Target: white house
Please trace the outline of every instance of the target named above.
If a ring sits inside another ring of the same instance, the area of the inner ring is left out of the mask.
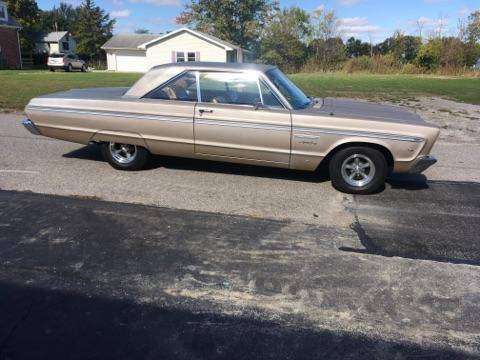
[[[48,54],[57,53],[61,53],[74,54],[76,50],[76,42],[69,32],[65,31],[59,32],[52,32],[42,36],[37,40],[35,45],[35,49],[37,53],[44,53]]]
[[[183,28],[163,35],[137,34],[121,35],[114,36],[102,46],[107,55],[108,70],[123,72],[145,72],[154,66],[174,62],[198,61],[219,62],[243,62],[249,56],[249,52],[235,45],[199,31]]]

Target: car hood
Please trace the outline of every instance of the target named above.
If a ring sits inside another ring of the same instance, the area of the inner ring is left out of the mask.
[[[345,118],[361,119],[375,121],[401,123],[419,125],[428,125],[419,115],[398,106],[386,105],[378,104],[350,99],[336,98],[315,99],[315,104],[308,109],[304,110],[307,113],[314,115],[331,116]]]

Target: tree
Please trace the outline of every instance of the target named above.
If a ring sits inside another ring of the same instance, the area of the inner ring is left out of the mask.
[[[474,44],[480,42],[480,10],[477,10],[469,15],[468,19],[468,23],[466,28],[467,36],[469,42]]]
[[[359,39],[355,39],[354,37],[350,37],[347,41],[345,45],[346,47],[346,53],[347,57],[352,58],[354,58],[366,55],[370,55],[370,47],[371,47],[369,43],[363,42]]]
[[[327,11],[322,8],[313,12],[311,26],[311,38],[309,46],[310,52],[312,55],[312,61],[324,71],[332,69],[345,59],[346,50],[340,36],[338,19],[333,11]]]
[[[71,5],[63,2],[61,2],[58,8],[54,6],[52,10],[42,11],[40,18],[41,28],[44,32],[57,31],[68,31],[75,35],[75,27],[78,20],[79,14],[79,10]]]
[[[258,40],[264,27],[271,17],[273,12],[278,8],[277,0],[190,0],[183,11],[176,19],[176,23],[189,25],[200,31],[208,33],[252,51],[258,50]]]
[[[305,43],[310,30],[309,25],[309,15],[303,10],[297,7],[277,11],[270,21],[267,24],[262,34],[260,50],[260,58],[263,62],[276,65],[286,71],[294,71],[299,69],[305,62],[307,55],[307,47]]]
[[[39,29],[39,17],[40,11],[35,0],[6,0],[8,13],[18,21],[22,27],[20,34],[20,40],[22,51],[25,53],[32,53],[35,46],[35,33],[37,33]]]
[[[135,30],[134,33],[137,34],[148,34],[151,32],[147,29],[141,28],[139,28]]]
[[[95,5],[94,0],[84,0],[82,4],[78,9],[78,19],[74,31],[77,42],[77,52],[79,56],[86,60],[100,60],[103,54],[101,48],[102,45],[112,36],[112,32],[115,20],[110,18],[103,9]]]

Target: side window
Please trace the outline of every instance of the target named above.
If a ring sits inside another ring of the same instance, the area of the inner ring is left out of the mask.
[[[185,62],[185,56],[184,52],[176,52],[176,62]]]
[[[262,94],[263,102],[264,106],[279,108],[283,108],[282,104],[280,102],[277,98],[272,91],[270,87],[269,87],[262,81],[260,81],[260,86]]]
[[[188,61],[191,62],[195,62],[196,60],[196,53],[194,52],[188,52]]]
[[[249,105],[254,105],[261,101],[258,85],[258,79],[255,74],[241,73],[209,72],[209,73],[200,73],[200,84],[201,98],[202,102],[211,103]]]
[[[197,102],[197,90],[196,75],[192,72],[188,72],[173,80],[169,82],[165,85],[151,92],[145,96],[146,98],[167,100],[188,101]]]

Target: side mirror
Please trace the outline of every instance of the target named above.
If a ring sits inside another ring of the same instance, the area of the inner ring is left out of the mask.
[[[254,106],[254,110],[256,110],[265,109],[266,107],[265,105],[260,102],[257,102]]]

